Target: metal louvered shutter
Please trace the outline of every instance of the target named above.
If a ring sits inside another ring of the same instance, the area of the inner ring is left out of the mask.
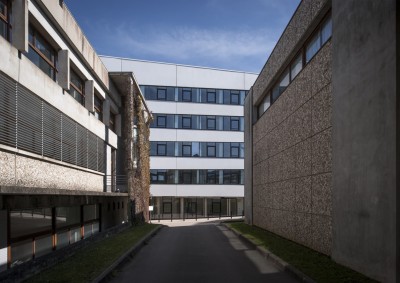
[[[76,123],[70,118],[64,115],[62,115],[62,144],[61,142],[62,150],[62,161],[70,163],[76,165]]]
[[[44,156],[58,160],[61,160],[61,116],[62,116],[61,112],[57,110],[53,107],[46,103],[44,103],[43,106],[43,154]]]
[[[0,143],[13,147],[16,147],[16,83],[12,80],[4,75],[0,73]]]
[[[77,165],[83,167],[87,168],[88,166],[88,153],[87,146],[88,148],[87,134],[88,130],[83,127],[79,125],[77,125]]]
[[[98,148],[98,156],[97,154],[98,160],[98,171],[104,173],[105,171],[105,152],[106,148],[105,146],[105,142],[99,138],[97,138]]]
[[[19,84],[17,87],[18,98],[17,96],[17,148],[33,152],[42,156],[42,103],[41,99],[34,95],[33,95],[26,89]]]
[[[90,132],[88,132],[88,168],[94,170],[98,171],[97,154],[97,136]]]

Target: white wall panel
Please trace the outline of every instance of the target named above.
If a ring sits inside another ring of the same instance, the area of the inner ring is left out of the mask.
[[[153,184],[151,185],[150,186],[150,193],[153,197],[160,196],[176,196],[177,194],[177,185],[157,185]]]
[[[195,130],[177,130],[177,141],[181,141],[214,142],[244,142],[244,132],[220,131]],[[155,141],[155,139],[151,139]]]
[[[141,61],[122,59],[122,71],[127,71],[134,72],[139,85],[147,85],[170,86],[176,86],[176,65],[172,64],[158,63]]]
[[[122,60],[118,58],[106,57],[100,56],[101,59],[103,63],[106,67],[109,72],[121,72],[122,70]]]
[[[244,197],[244,185],[177,185],[177,196],[181,196],[196,197],[194,196],[203,197]]]
[[[177,167],[177,158],[175,157],[157,157],[151,156],[150,159],[151,169],[176,169]]]
[[[254,83],[258,76],[257,74],[245,73],[245,84],[244,86],[246,90],[249,90],[254,84]]]
[[[226,105],[216,104],[196,103],[177,103],[176,113],[179,114],[205,115],[211,115],[234,116],[244,116],[243,110],[243,106],[238,106]]]
[[[244,159],[218,158],[185,158],[181,157],[177,159],[177,169],[244,169]]]
[[[173,102],[165,102],[149,100],[146,102],[153,113],[173,114],[176,114],[177,112],[177,104],[179,103]]]
[[[177,130],[173,129],[165,129],[155,128],[151,128],[150,131],[150,141],[176,141],[177,139]]]

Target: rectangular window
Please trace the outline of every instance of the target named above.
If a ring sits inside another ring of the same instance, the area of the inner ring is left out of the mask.
[[[321,46],[320,34],[321,33],[317,32],[310,41],[306,47],[306,62],[307,64],[316,53],[317,53]]]
[[[184,88],[182,91],[182,101],[187,102],[191,102],[192,100],[192,92],[190,88]]]
[[[240,129],[239,121],[240,121],[238,117],[231,117],[230,124],[230,130],[233,131],[239,131]]]
[[[230,103],[230,104],[237,105],[241,104],[240,103],[240,99],[239,92],[235,91],[236,92],[232,91],[231,90]]]
[[[167,152],[167,147],[166,143],[158,143],[157,146],[157,156],[166,156]]]
[[[167,95],[166,94],[166,89],[157,89],[157,100],[166,100]]]
[[[84,90],[84,80],[82,79],[71,69],[70,72],[70,88],[68,92],[72,97],[82,105],[86,104],[85,103]]]
[[[218,182],[218,170],[207,170],[207,178],[206,183],[209,184],[217,184]]]
[[[10,37],[11,27],[9,19],[10,15],[9,14],[11,10],[10,8],[11,2],[12,1],[6,0],[0,0],[0,35],[2,36],[9,41],[10,41]]]
[[[215,130],[216,128],[216,120],[215,116],[208,116],[207,119],[207,130]]]
[[[239,154],[240,150],[239,147],[239,143],[231,143],[231,145],[230,154],[232,158],[239,158]]]
[[[166,126],[166,116],[157,116],[157,127],[161,128],[165,128]]]
[[[114,113],[110,112],[109,128],[111,130],[114,132],[116,131],[116,115]]]
[[[189,116],[183,116],[182,119],[182,128],[187,129],[191,129],[191,117]]]
[[[321,45],[323,45],[332,35],[332,21],[330,15],[329,17],[323,24],[321,31]]]
[[[291,66],[291,80],[293,80],[302,69],[302,54],[299,54],[297,58],[294,61]]]
[[[195,183],[196,174],[196,170],[180,170],[179,173],[179,183],[182,184],[191,184]]]
[[[101,99],[95,94],[94,97],[94,115],[98,120],[102,121],[103,117],[103,110],[102,103],[103,103]]]
[[[261,103],[258,108],[258,117],[262,117],[260,116],[270,107],[271,101],[271,96],[269,93],[268,95],[264,97],[263,101]]]
[[[216,103],[216,94],[215,90],[207,90],[207,103]]]
[[[214,143],[207,143],[207,157],[215,157],[216,155],[216,144]]]
[[[36,29],[29,25],[29,50],[26,56],[36,65],[51,78],[56,81],[56,54],[55,50],[36,30]]]
[[[182,143],[182,156],[187,157],[193,156],[192,155],[192,147],[191,143]]]

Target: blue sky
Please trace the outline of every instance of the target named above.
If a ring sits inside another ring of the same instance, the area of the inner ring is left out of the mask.
[[[300,0],[122,0],[106,1],[64,0],[98,54],[113,56],[174,63],[253,72],[259,72],[265,63],[269,55],[298,5]]]

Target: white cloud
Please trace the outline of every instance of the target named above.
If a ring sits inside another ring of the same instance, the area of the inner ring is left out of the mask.
[[[159,56],[176,60],[186,60],[192,58],[225,62],[234,60],[241,61],[246,59],[259,58],[265,62],[267,54],[269,54],[275,44],[271,39],[268,30],[240,30],[236,31],[226,30],[204,30],[195,28],[181,27],[176,29],[154,28],[143,30],[128,29],[122,26],[112,33],[108,33],[112,36],[112,41],[118,44],[123,49],[133,55]]]

